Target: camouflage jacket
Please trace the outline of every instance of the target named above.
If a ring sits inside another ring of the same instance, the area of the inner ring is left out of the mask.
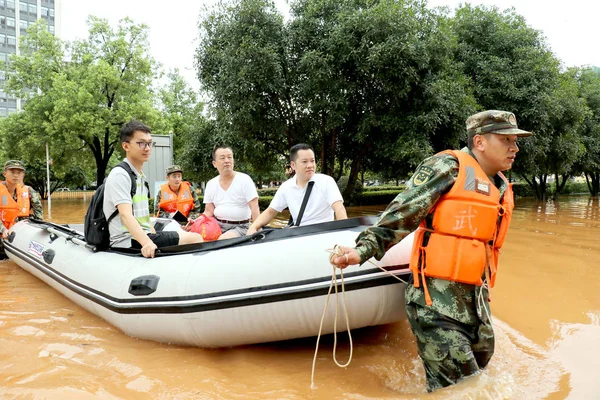
[[[41,198],[38,192],[33,189],[33,188],[29,186],[25,186],[28,190],[30,198],[30,213],[29,217],[18,217],[16,221],[26,220],[24,219],[32,218],[40,220],[43,220],[43,207],[41,202]],[[4,225],[0,223],[0,233],[2,233],[5,229]],[[13,200],[17,201],[16,196],[16,190],[13,196]]]
[[[190,190],[194,204],[193,207],[188,216],[191,219],[195,219],[199,217],[201,213],[201,203],[195,190],[190,186]],[[154,213],[157,217],[164,218],[169,218],[170,214],[159,208],[160,199],[163,197],[160,189],[156,195],[154,201]]]
[[[377,260],[381,259],[387,250],[417,228],[423,219],[427,217],[441,196],[448,192],[457,178],[459,169],[458,161],[453,156],[444,154],[430,157],[422,162],[406,185],[406,190],[399,194],[388,206],[375,225],[362,232],[356,239],[357,244],[356,248],[361,258],[361,264],[374,255]],[[477,324],[483,312],[489,314],[488,293],[487,289],[472,285],[427,277],[427,284],[433,303],[432,308],[443,315],[467,324]],[[426,306],[423,288],[415,288],[411,279],[406,289],[405,298],[407,303],[411,302]],[[495,184],[503,195],[507,186],[497,174],[494,178]],[[471,154],[467,148],[460,150]],[[486,312],[481,308],[480,304],[484,305]]]

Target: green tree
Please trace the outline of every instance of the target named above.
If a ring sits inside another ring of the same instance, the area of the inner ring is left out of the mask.
[[[466,80],[452,59],[454,42],[446,18],[427,9],[420,1],[364,1],[302,0],[292,4],[292,19],[286,24],[271,2],[260,0],[241,0],[222,4],[202,21],[201,42],[197,52],[198,77],[212,97],[216,118],[234,135],[244,138],[261,158],[252,160],[253,167],[287,154],[290,145],[303,141],[311,143],[321,157],[321,170],[338,178],[347,167],[350,172],[346,195],[352,193],[359,173],[366,163],[373,169],[386,169],[391,163],[399,174],[408,172],[426,155],[457,142],[464,131],[463,121],[476,108]]]
[[[546,181],[549,174],[565,177],[569,174],[574,163],[580,155],[578,128],[586,112],[585,106],[578,97],[571,73],[561,74],[559,61],[549,49],[541,32],[529,27],[524,18],[511,9],[500,11],[494,7],[464,5],[457,9],[454,21],[454,29],[458,38],[456,58],[464,67],[464,72],[470,79],[476,100],[483,109],[500,109],[514,112],[521,128],[534,131],[534,136],[520,142],[520,151],[513,171],[525,178],[538,198],[545,198],[547,191]]]
[[[584,122],[582,130],[582,142],[585,150],[577,166],[577,172],[582,173],[585,175],[589,191],[592,196],[598,196],[600,192],[600,70],[597,68],[585,68],[580,71],[578,79],[580,90],[580,94],[585,101],[590,110]]]
[[[37,156],[40,147],[49,141],[54,161],[59,159],[67,165],[71,162],[80,161],[80,157],[93,158],[96,166],[96,182],[102,182],[115,150],[120,148],[119,139],[119,128],[131,118],[137,118],[151,125],[161,118],[154,108],[150,88],[155,72],[155,63],[148,53],[147,26],[134,24],[130,19],[123,19],[115,30],[106,21],[92,16],[88,20],[89,36],[86,40],[66,43],[47,32],[43,21],[36,23],[21,40],[20,55],[10,55],[10,62],[5,66],[7,74],[6,91],[19,95],[29,95],[17,123],[7,122],[20,129],[5,131],[8,135],[19,136],[28,134],[33,146],[27,148],[29,160]],[[57,153],[64,154],[64,158],[57,157]]]
[[[202,113],[204,104],[199,101],[198,94],[189,85],[180,74],[179,70],[175,69],[167,74],[168,80],[167,84],[158,91],[160,102],[159,108],[162,112],[163,119],[154,128],[163,132],[172,132],[173,136],[174,158],[176,163],[181,163],[182,159],[182,153],[187,144],[185,139],[197,126],[201,125],[204,118]]]

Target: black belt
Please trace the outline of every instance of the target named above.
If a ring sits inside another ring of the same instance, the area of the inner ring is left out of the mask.
[[[215,218],[216,220],[222,223],[227,224],[231,224],[236,225],[245,224],[250,222],[250,219],[243,220],[239,221],[235,221],[223,220],[216,217]]]

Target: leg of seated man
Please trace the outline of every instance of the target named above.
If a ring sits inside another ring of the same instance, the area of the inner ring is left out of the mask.
[[[222,233],[218,239],[219,240],[233,238],[244,236],[246,235],[246,233],[250,226],[250,223],[238,224],[226,224],[218,222],[221,227],[223,234]]]
[[[198,243],[200,243],[204,241],[202,236],[200,234],[193,232],[180,231],[176,233],[180,234],[179,235],[179,245]]]

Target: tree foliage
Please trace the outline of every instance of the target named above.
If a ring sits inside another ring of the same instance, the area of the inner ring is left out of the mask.
[[[29,95],[22,112],[9,117],[3,123],[4,140],[9,143],[20,142],[22,150],[21,157],[30,161],[38,160],[42,149],[48,141],[54,162],[60,160],[64,168],[93,159],[96,167],[96,182],[102,182],[114,152],[119,148],[119,128],[131,118],[141,119],[150,125],[160,117],[154,108],[150,88],[156,65],[148,53],[147,26],[134,24],[130,19],[123,19],[115,30],[105,20],[89,17],[89,36],[86,40],[66,43],[47,32],[43,22],[38,22],[21,38],[20,55],[11,55],[9,63],[5,66],[7,74],[7,92],[20,96]],[[26,143],[20,141],[26,136]]]

